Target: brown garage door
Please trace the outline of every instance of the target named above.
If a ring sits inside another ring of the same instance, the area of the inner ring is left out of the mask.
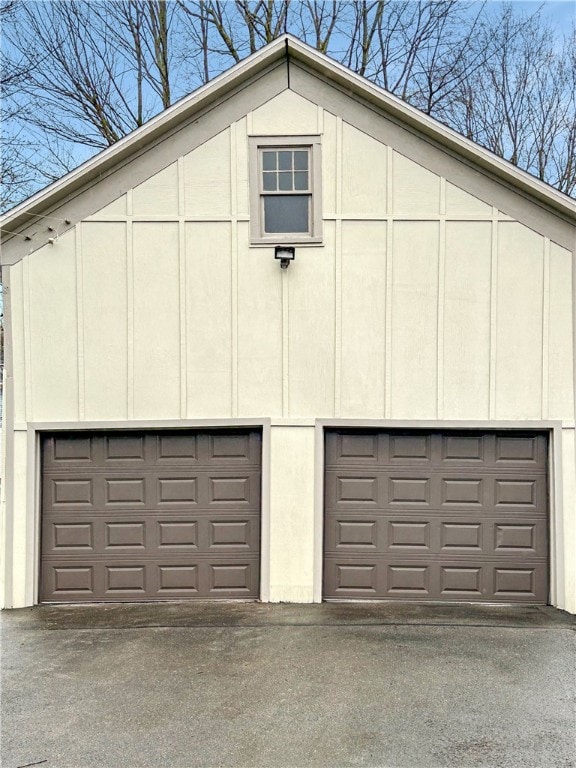
[[[61,602],[257,598],[259,594],[260,489],[261,436],[257,430],[225,430],[212,432],[70,433],[44,436],[42,443],[42,491],[41,600]]]
[[[396,599],[546,603],[548,596],[547,494],[547,440],[544,435],[506,432],[462,432],[344,431],[329,431],[326,436],[324,593],[326,599]]]

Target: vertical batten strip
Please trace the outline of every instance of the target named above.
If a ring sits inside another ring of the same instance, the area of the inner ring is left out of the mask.
[[[445,298],[445,272],[446,250],[446,181],[445,177],[440,177],[440,186],[439,209],[440,218],[439,225],[438,283],[437,290],[437,418],[441,420],[444,416],[444,320]]]
[[[237,177],[237,165],[236,161],[237,147],[237,123],[233,122],[230,126],[230,190],[231,212],[231,216],[233,220],[237,218],[238,204],[237,196],[238,192]]]
[[[393,198],[393,148],[387,145],[386,160],[386,193],[387,197],[386,204],[386,212],[388,217],[392,216],[394,211]]]
[[[26,421],[33,421],[34,416],[33,401],[32,360],[31,308],[30,285],[30,258],[25,258],[22,263],[22,307],[23,317],[24,339],[25,395]]]
[[[571,298],[572,320],[572,341],[573,383],[572,387],[573,403],[573,407],[572,418],[576,421],[576,247],[572,251],[571,268]],[[573,436],[575,441],[574,462],[575,479],[576,477],[576,429]]]
[[[180,344],[180,418],[187,418],[187,373],[186,308],[186,249],[185,226],[185,182],[184,159],[181,155],[177,161],[178,185],[179,247],[179,322]]]
[[[440,220],[439,241],[438,275],[437,304],[437,418],[440,419],[444,418],[444,319],[445,297],[445,267],[446,245],[446,220]]]
[[[543,303],[542,316],[542,390],[541,419],[549,419],[549,352],[550,304],[550,259],[551,245],[549,237],[544,239],[543,266],[543,295],[542,299]]]
[[[78,417],[80,421],[85,420],[85,373],[84,350],[84,306],[83,277],[82,229],[82,222],[79,222],[75,228],[76,281],[77,303],[77,355],[78,377]]]
[[[496,418],[496,377],[497,373],[496,369],[497,353],[497,311],[498,287],[498,210],[494,207],[492,211],[491,234],[491,275],[490,298],[490,349],[489,372],[489,418],[492,419]]]
[[[335,346],[334,371],[334,416],[341,416],[342,356],[342,196],[343,174],[343,120],[338,117],[336,121],[336,171],[335,175],[336,193],[335,252],[335,334],[334,338]]]
[[[319,104],[317,107],[317,131],[320,135],[324,133],[324,110]]]
[[[334,337],[335,345],[334,370],[334,416],[341,416],[341,390],[342,368],[342,220],[338,219],[335,223],[335,333]]]
[[[237,123],[232,123],[230,127],[230,189],[231,211],[231,337],[231,413],[233,418],[238,415],[238,404],[239,400],[238,391],[238,226],[237,215],[238,209],[237,168]]]
[[[386,246],[387,257],[386,258],[386,284],[385,331],[385,418],[392,418],[392,325],[393,319],[392,315],[393,293],[393,270],[394,256],[393,243],[394,223],[393,219],[389,219],[387,223]]]
[[[128,190],[127,194],[126,269],[127,311],[127,416],[129,420],[134,418],[134,325],[134,260],[133,237],[133,217],[132,190]]]
[[[14,496],[15,474],[15,441],[16,437],[14,427],[15,415],[15,404],[14,389],[15,385],[13,356],[15,343],[13,294],[14,290],[14,267],[4,266],[1,271],[4,290],[4,321],[5,345],[3,403],[4,407],[2,429],[3,453],[1,498],[4,512],[0,517],[0,540],[3,555],[0,559],[0,569],[3,579],[0,601],[2,607],[11,608],[14,604],[13,586],[14,564],[14,525],[15,511]]]
[[[341,118],[337,116],[336,123],[336,198],[336,216],[340,218],[342,215],[342,205],[343,161],[343,122]]]
[[[231,342],[231,412],[233,417],[238,416],[238,404],[239,400],[238,389],[238,225],[237,220],[235,217],[232,222],[230,231],[231,241]]]
[[[180,156],[177,161],[177,171],[178,193],[178,217],[184,217],[185,213],[185,196],[184,173],[184,158]]]
[[[289,296],[288,269],[281,270],[282,302],[282,414],[284,418],[290,415],[289,389],[289,343],[290,339],[289,330]]]
[[[391,418],[392,408],[392,363],[392,300],[393,278],[393,213],[394,209],[393,200],[393,149],[388,145],[387,150],[387,205],[386,244],[386,287],[385,310],[385,377],[384,418]]]

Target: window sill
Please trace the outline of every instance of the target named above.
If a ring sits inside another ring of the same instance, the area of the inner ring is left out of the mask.
[[[320,247],[324,246],[324,241],[322,237],[315,237],[303,239],[274,237],[276,238],[264,239],[250,239],[250,247],[268,248],[272,248],[276,246],[313,247]]]

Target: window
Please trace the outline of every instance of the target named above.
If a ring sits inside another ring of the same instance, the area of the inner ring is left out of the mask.
[[[256,244],[291,243],[321,243],[320,159],[320,138],[315,136],[296,137],[251,137],[250,183],[251,187],[251,241]]]

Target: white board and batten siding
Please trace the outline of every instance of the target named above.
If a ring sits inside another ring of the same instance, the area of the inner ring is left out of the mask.
[[[314,418],[453,420],[563,420],[564,541],[566,562],[576,561],[574,426],[573,254],[292,91],[285,91],[170,166],[11,268],[15,382],[15,426],[22,431],[27,422],[269,417],[282,424],[272,428],[271,479],[271,599],[312,600],[313,593]],[[296,248],[296,261],[281,271],[270,248],[249,246],[248,135],[322,135],[323,245]],[[576,612],[576,583],[568,576],[561,605]],[[17,464],[25,463],[25,443],[17,442]],[[286,552],[298,549],[298,562],[286,560]],[[306,533],[311,546],[300,545]]]

